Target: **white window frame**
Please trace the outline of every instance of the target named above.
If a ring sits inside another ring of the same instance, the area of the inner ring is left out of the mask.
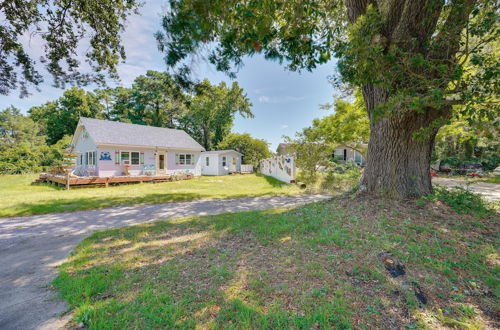
[[[227,166],[227,158],[226,156],[222,156],[222,166],[225,167]]]
[[[207,168],[209,165],[210,167],[209,156],[206,156],[206,164]]]
[[[334,150],[334,156],[335,160],[338,160],[345,161],[344,156],[344,149],[339,149],[341,150]]]
[[[128,165],[135,166],[139,166],[140,164],[140,151],[130,151],[122,150],[124,151],[120,151],[120,162],[123,166],[124,165],[126,164],[123,159],[123,154],[127,154],[128,155],[127,159],[128,163]],[[132,154],[137,154],[137,163],[134,163],[133,161]]]
[[[179,160],[179,165],[182,166],[190,166],[195,164],[195,158],[194,154],[186,153],[180,153],[182,154],[178,154]],[[189,156],[189,163],[187,163],[188,157],[186,156]]]
[[[85,154],[84,165],[91,166],[97,165],[96,164],[96,151],[91,151],[89,152],[85,152]]]
[[[123,165],[131,165],[130,152],[131,151],[120,151],[120,163]],[[126,154],[127,154],[127,158],[125,161],[123,155]]]
[[[131,165],[136,166],[140,165],[140,152],[136,151],[131,151],[130,154],[130,161]],[[133,154],[137,154],[137,163],[134,163],[134,159]]]

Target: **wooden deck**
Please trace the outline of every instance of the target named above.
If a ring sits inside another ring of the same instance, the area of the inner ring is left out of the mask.
[[[111,184],[112,185],[131,183],[153,182],[152,183],[186,180],[193,178],[193,175],[172,175],[150,176],[128,176],[106,177],[69,177],[69,183],[66,175],[42,174],[39,179],[33,182],[33,184],[44,183],[44,182],[64,186],[68,189],[71,187],[82,186],[102,186],[107,187]]]

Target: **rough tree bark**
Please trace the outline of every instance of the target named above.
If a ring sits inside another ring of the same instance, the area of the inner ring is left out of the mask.
[[[426,109],[424,115],[411,110],[398,109],[397,114],[385,117],[376,118],[373,113],[373,109],[378,105],[385,102],[387,97],[382,89],[371,86],[365,86],[362,91],[370,118],[370,138],[367,155],[367,165],[362,180],[362,184],[367,191],[380,193],[399,198],[411,198],[431,193],[432,189],[430,174],[431,155],[438,127],[426,131],[425,135],[417,135],[423,128],[427,128],[438,119],[446,117],[450,114],[449,108],[437,109]]]
[[[374,109],[388,100],[390,96],[388,90],[368,83],[361,87],[370,121],[370,138],[367,155],[367,164],[362,180],[362,185],[368,192],[379,193],[398,198],[412,198],[431,193],[430,163],[435,137],[440,127],[437,123],[450,116],[450,107],[428,108],[421,112],[403,108],[393,109],[388,116],[374,116]],[[437,32],[437,24],[445,3],[444,1],[408,0],[346,0],[347,14],[350,22],[355,23],[359,16],[366,14],[369,5],[375,6],[384,23],[380,31],[381,44],[386,50],[393,45],[410,53],[421,54],[426,58],[433,58],[453,67],[459,44],[460,36],[475,2],[474,0],[454,0],[444,26]],[[427,46],[436,32],[434,51]],[[397,90],[399,84],[404,84],[404,81],[395,82],[391,90]],[[425,128],[427,134],[415,136]]]

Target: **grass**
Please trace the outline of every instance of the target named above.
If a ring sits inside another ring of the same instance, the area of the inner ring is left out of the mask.
[[[496,176],[496,177],[483,178],[480,180],[478,180],[484,182],[500,184],[500,176]]]
[[[439,200],[401,203],[397,201],[350,196],[288,209],[280,209],[161,221],[135,226],[97,232],[80,243],[66,263],[61,266],[59,275],[53,283],[74,311],[74,321],[91,329],[106,328],[223,328],[230,329],[317,328],[441,328],[445,327],[469,329],[496,328],[495,317],[498,308],[500,259],[498,253],[498,214],[490,212],[481,215],[459,214]],[[393,279],[380,256],[388,254],[403,265],[406,275]],[[426,304],[416,296],[425,296]]]
[[[0,176],[0,217],[22,215],[26,215],[94,209],[118,205],[148,203],[148,204],[206,199],[234,198],[252,196],[277,195],[292,195],[302,193],[297,186],[284,184],[272,178],[254,174],[247,175],[238,175],[211,177],[205,176],[188,180],[155,184],[147,183],[116,186],[105,188],[80,188],[67,191],[57,187],[46,184],[33,186],[29,184],[38,176],[34,175],[12,175]]]
[[[319,171],[312,176],[308,176],[305,172],[299,171],[297,178],[298,181],[306,183],[307,186],[306,191],[313,193],[335,193],[348,191],[359,184],[361,176],[361,171],[357,168],[348,168],[342,173],[332,170],[324,172],[319,172]]]

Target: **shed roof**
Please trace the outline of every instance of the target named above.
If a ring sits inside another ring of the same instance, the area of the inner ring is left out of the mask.
[[[184,149],[204,151],[204,148],[183,130],[157,127],[125,123],[114,121],[103,120],[80,117],[79,126],[83,125],[92,139],[97,144],[108,144],[153,147],[179,149]]]
[[[202,153],[207,154],[221,154],[232,153],[236,153],[240,155],[242,155],[242,154],[234,150],[215,150],[213,151],[206,151]]]

